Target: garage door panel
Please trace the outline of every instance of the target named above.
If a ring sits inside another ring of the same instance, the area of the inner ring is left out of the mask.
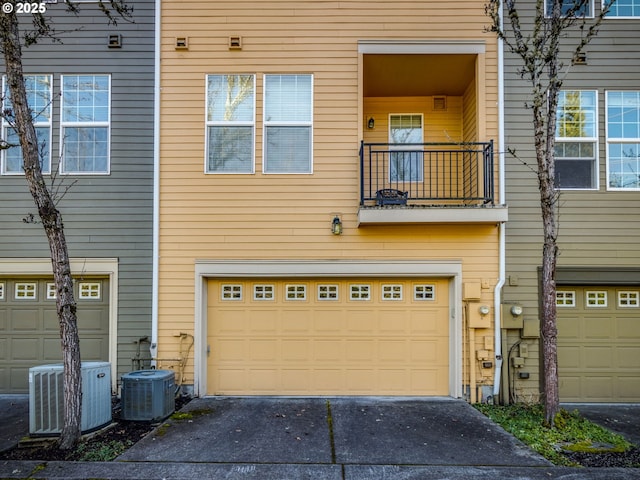
[[[49,309],[50,310],[44,310],[43,314],[44,322],[43,327],[44,331],[49,332],[59,332],[59,321],[57,315],[57,313],[54,308],[53,310]]]
[[[564,306],[558,309],[558,358],[561,401],[574,402],[640,402],[640,320],[640,310],[635,303],[619,303],[619,297],[616,287],[597,287],[562,287],[558,290],[574,291],[576,301],[574,306]],[[594,305],[587,301],[587,291],[596,292],[607,301]],[[624,289],[627,295],[629,289]]]
[[[14,308],[10,310],[11,320],[11,328],[15,331],[36,331],[42,329],[40,314],[40,309],[36,308],[30,308],[20,309]]]
[[[24,360],[33,361],[37,361],[41,347],[41,341],[37,338],[14,338],[11,339],[11,355],[13,359],[19,361]],[[60,341],[58,341],[58,351],[60,351]]]
[[[327,395],[334,394],[365,395],[382,394],[405,395],[448,395],[448,289],[446,280],[430,281],[429,292],[438,292],[438,302],[429,300],[415,301],[410,293],[411,282],[395,280],[391,282],[382,280],[268,281],[273,287],[273,299],[267,307],[254,300],[249,302],[225,301],[216,292],[223,291],[224,282],[211,280],[209,284],[208,330],[211,353],[208,359],[208,394],[228,394]],[[245,279],[231,282],[248,292],[264,282]],[[392,300],[381,300],[385,293],[397,297]],[[382,284],[394,286],[384,290]]]

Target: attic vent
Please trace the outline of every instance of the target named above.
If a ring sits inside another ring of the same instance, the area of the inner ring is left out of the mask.
[[[108,36],[108,48],[121,48],[122,44],[122,36],[119,34],[112,34]]]
[[[586,53],[584,52],[580,52],[576,54],[575,53],[573,60],[573,64],[576,65],[585,65],[587,64]]]
[[[242,37],[240,36],[230,36],[228,46],[229,44],[229,49],[242,49]]]
[[[178,50],[187,50],[188,48],[188,37],[176,37],[175,40],[175,49]]]
[[[436,111],[442,111],[446,110],[447,107],[446,102],[446,97],[444,96],[437,96],[433,97],[433,110]]]

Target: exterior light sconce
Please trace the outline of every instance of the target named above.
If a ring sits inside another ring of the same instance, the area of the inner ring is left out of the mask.
[[[486,305],[481,305],[478,310],[480,314],[480,315],[485,316],[490,312],[490,308]]]
[[[336,214],[332,221],[331,230],[334,235],[341,235],[343,230],[343,227],[342,222],[339,216],[337,215]]]
[[[370,117],[368,120],[367,125],[368,129],[374,129],[375,125],[375,121],[373,117]]]

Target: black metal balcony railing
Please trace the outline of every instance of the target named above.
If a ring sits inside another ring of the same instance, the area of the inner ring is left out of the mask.
[[[395,144],[362,142],[360,152],[361,174],[361,205],[463,205],[494,204],[493,140],[489,142],[455,143]],[[397,195],[389,195],[395,191]]]

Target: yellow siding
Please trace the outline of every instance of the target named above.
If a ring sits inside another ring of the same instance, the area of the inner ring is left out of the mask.
[[[359,112],[390,112],[384,98],[360,99],[358,40],[485,40],[486,48],[483,77],[476,79],[484,91],[483,126],[487,139],[497,139],[497,81],[495,36],[482,32],[486,22],[482,1],[456,2],[455,9],[442,1],[209,1],[164,0],[162,5],[160,195],[159,358],[170,359],[180,357],[179,332],[194,334],[194,262],[198,259],[273,259],[462,260],[465,281],[487,281],[482,297],[490,303],[497,278],[498,235],[494,225],[421,225],[356,227],[359,193],[359,143],[366,128]],[[205,75],[217,73],[248,73],[256,75],[256,130],[255,175],[204,175],[205,127]],[[262,99],[264,73],[313,73],[313,148],[313,175],[266,175],[262,173]],[[463,97],[447,97],[448,111],[425,131],[427,141],[458,141],[481,132],[462,132],[466,119]],[[392,110],[410,109],[424,101],[420,111],[429,117],[430,98],[402,98]],[[336,213],[343,215],[344,235],[331,235],[330,222]],[[243,48],[237,51],[228,49],[228,36],[242,36]],[[175,37],[188,37],[189,50],[175,50]],[[185,383],[193,383],[193,352],[186,368]],[[386,125],[377,123],[375,134],[383,133],[386,141]],[[466,115],[480,116],[466,108]]]

